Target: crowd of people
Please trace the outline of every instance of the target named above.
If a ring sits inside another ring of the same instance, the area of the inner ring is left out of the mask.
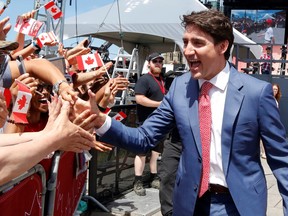
[[[109,62],[102,66],[85,72],[79,69],[75,57],[90,53],[90,48],[85,46],[87,38],[68,50],[55,41],[44,46],[58,46],[58,55],[65,59],[66,69],[64,73],[45,58],[39,58],[35,52],[40,50],[36,40],[24,48],[24,35],[19,34],[14,42],[4,41],[11,27],[8,23],[9,18],[5,18],[0,21],[1,86],[11,91],[11,104],[6,105],[7,99],[1,91],[0,98],[0,125],[3,129],[0,156],[0,185],[8,182],[33,166],[56,150],[80,152],[94,148],[100,151],[108,151],[112,149],[111,145],[127,149],[137,154],[135,161],[135,172],[134,191],[139,195],[145,195],[145,189],[142,182],[143,165],[147,152],[153,151],[151,159],[151,186],[159,189],[162,215],[265,215],[267,207],[267,188],[264,174],[260,159],[260,140],[262,141],[268,163],[277,180],[279,189],[283,199],[284,214],[287,215],[288,194],[287,181],[288,162],[287,160],[288,148],[285,129],[280,119],[278,104],[280,91],[276,92],[276,87],[266,82],[237,71],[228,60],[234,40],[233,29],[230,20],[220,12],[212,10],[204,10],[182,16],[182,24],[184,28],[183,39],[183,52],[189,66],[189,72],[175,78],[168,91],[160,74],[163,66],[163,56],[158,53],[153,53],[148,56],[149,73],[141,77],[137,82],[135,89],[135,97],[138,108],[139,128],[129,128],[105,113],[106,108],[113,106],[117,92],[127,89],[129,82],[125,77],[107,78],[107,72],[114,64]],[[19,93],[18,82],[29,88],[32,98],[27,116],[28,124],[16,121],[12,109]],[[157,161],[162,144],[164,148],[159,176],[157,172]],[[35,10],[22,15],[26,19],[34,16]],[[65,74],[70,75],[73,83],[68,83]],[[97,141],[95,133],[100,137]],[[272,96],[275,87],[275,97]]]
[[[107,146],[96,140],[92,124],[95,119],[95,115],[90,111],[91,103],[95,103],[103,109],[113,105],[117,91],[126,89],[129,83],[127,79],[120,76],[113,79],[107,78],[107,74],[113,63],[109,62],[98,68],[93,68],[88,71],[79,70],[77,65],[76,56],[87,54],[91,52],[90,48],[85,46],[87,39],[85,39],[74,47],[68,50],[63,47],[64,46],[56,41],[43,44],[46,46],[58,46],[58,56],[65,58],[65,71],[61,71],[53,64],[48,60],[40,56],[40,47],[37,43],[37,37],[29,44],[25,46],[25,35],[19,31],[15,41],[6,41],[5,38],[12,26],[9,22],[9,16],[0,21],[0,36],[1,84],[2,90],[0,96],[2,134],[0,134],[2,142],[1,141],[0,171],[1,175],[0,180],[0,185],[6,183],[24,172],[52,153],[57,150],[66,151],[81,152],[95,148],[100,151],[108,151],[112,148]],[[13,112],[19,90],[19,82],[28,88],[32,96],[26,116],[27,123],[16,121]],[[22,15],[23,19],[34,18],[35,10]],[[9,94],[4,96],[4,89],[9,90],[11,98],[9,101]],[[97,86],[97,92],[92,93],[91,86]],[[70,76],[72,83],[68,82],[67,76]]]

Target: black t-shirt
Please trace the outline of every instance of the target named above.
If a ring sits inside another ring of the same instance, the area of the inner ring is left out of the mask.
[[[146,75],[141,76],[137,82],[135,86],[135,94],[138,95],[143,95],[152,100],[157,101],[162,101],[164,94],[163,94],[159,85],[156,81],[153,76],[149,74],[144,74]],[[146,107],[139,104],[137,104],[137,114],[139,122],[141,123],[157,108],[151,107]],[[160,84],[161,82],[160,78],[156,77],[155,77],[159,82]]]

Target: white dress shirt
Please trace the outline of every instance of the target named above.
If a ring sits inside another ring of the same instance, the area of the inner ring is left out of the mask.
[[[230,66],[227,61],[225,68],[218,74],[208,81],[214,85],[209,92],[211,107],[212,120],[211,129],[211,134],[210,157],[210,175],[209,182],[212,184],[219,184],[223,186],[228,187],[226,182],[222,164],[222,147],[221,143],[222,143],[221,137],[223,117],[227,88],[228,83],[229,79]],[[199,87],[201,88],[202,84],[207,80],[199,79]]]

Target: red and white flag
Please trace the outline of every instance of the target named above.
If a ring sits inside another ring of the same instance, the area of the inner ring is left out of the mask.
[[[49,43],[57,41],[57,39],[53,31],[49,31],[51,32],[45,33],[45,32],[40,34],[37,38],[37,43],[40,48],[41,48],[46,44],[44,43]]]
[[[19,32],[23,34],[28,35],[32,37],[35,37],[38,33],[44,23],[39,21],[32,18],[28,19],[24,19],[23,17],[19,16],[18,15],[16,22],[16,24],[14,28],[14,31]]]
[[[63,14],[59,7],[56,5],[54,1],[49,1],[51,2],[46,3],[44,6],[48,13],[49,12],[50,14],[55,20],[63,16]]]
[[[108,115],[111,111],[111,110],[108,106],[103,113]]]
[[[5,98],[6,104],[7,109],[10,105],[12,97],[10,90],[7,88],[0,87],[0,91],[1,91]]]
[[[32,96],[32,95],[28,87],[24,84],[16,80],[16,81],[18,85],[18,93],[12,112],[13,116],[16,123],[28,123],[27,118],[26,118],[30,103]]]
[[[92,68],[99,67],[101,67],[103,64],[103,62],[98,52],[93,53],[95,54],[89,54],[78,56],[76,58],[79,70],[88,70]]]
[[[118,113],[114,116],[113,115],[113,119],[115,119],[117,121],[121,121],[127,117],[127,115],[123,112],[121,111]]]

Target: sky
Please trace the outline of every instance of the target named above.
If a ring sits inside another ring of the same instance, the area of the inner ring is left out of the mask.
[[[11,0],[10,4],[8,6],[0,18],[9,17],[10,17],[10,22],[12,26],[12,28],[7,35],[6,41],[7,40],[11,41],[15,40],[16,34],[16,33],[13,28],[16,22],[17,15],[21,15],[30,11],[34,9],[34,0]],[[77,5],[77,14],[80,14],[96,8],[98,8],[113,2],[117,0],[64,0],[66,3],[65,14],[65,18],[71,17],[76,15],[75,9],[76,3]],[[76,42],[75,38],[74,40],[64,41],[64,45],[67,46],[72,46],[74,42],[75,44]],[[94,40],[92,45],[95,46],[100,46],[102,43],[102,41]],[[32,39],[28,36],[27,35],[25,39]],[[1,1],[5,3],[6,3],[6,0],[0,0],[1,3]],[[71,1],[71,5],[70,6],[70,1]],[[43,2],[43,0],[40,1]]]

